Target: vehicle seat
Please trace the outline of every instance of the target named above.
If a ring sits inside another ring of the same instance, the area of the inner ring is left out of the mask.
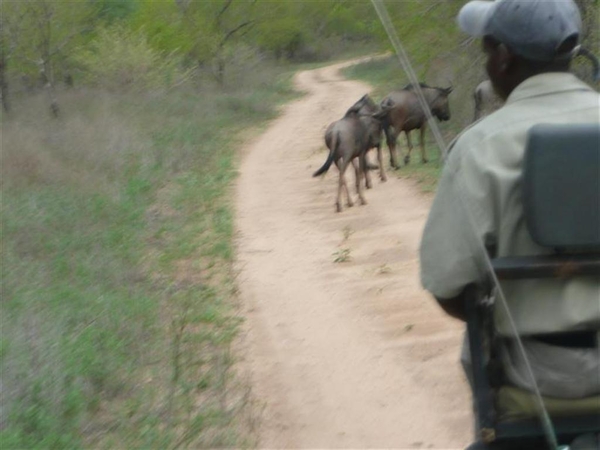
[[[600,277],[600,123],[569,125],[537,125],[530,130],[524,159],[523,192],[526,225],[533,239],[537,244],[554,250],[554,254],[542,256],[501,257],[492,260],[492,267],[498,279],[505,280],[544,278]],[[499,363],[494,360],[493,346],[489,350],[483,343],[494,343],[492,308],[485,299],[483,287],[469,286],[466,295],[467,327],[473,370],[473,387],[475,402],[478,437],[482,443],[503,442],[516,442],[543,437],[544,431],[539,421],[534,395],[526,390],[498,384]],[[600,433],[600,394],[587,398],[572,400],[544,397],[544,404],[551,417],[560,444],[568,444],[578,435],[588,433]]]

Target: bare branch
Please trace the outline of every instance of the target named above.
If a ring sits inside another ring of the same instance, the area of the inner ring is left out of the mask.
[[[221,49],[232,36],[236,33],[246,27],[254,24],[255,20],[251,20],[243,23],[233,29],[226,34],[219,44],[219,49]]]
[[[215,19],[216,22],[219,26],[221,23],[221,18],[224,14],[229,8],[233,2],[233,0],[227,0],[225,4],[221,10],[220,10]]]

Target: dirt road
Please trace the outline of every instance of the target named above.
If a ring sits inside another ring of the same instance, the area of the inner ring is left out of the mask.
[[[418,244],[430,202],[411,182],[391,176],[386,184],[373,177],[374,188],[365,192],[369,204],[346,209],[340,214],[333,212],[338,170],[334,166],[322,180],[310,176],[327,159],[322,136],[326,125],[342,116],[347,108],[371,88],[363,84],[342,79],[338,65],[297,74],[296,83],[308,95],[288,106],[264,134],[246,147],[237,188],[237,250],[241,270],[240,287],[246,321],[244,338],[255,396],[264,406],[260,431],[260,448],[431,448],[446,449],[463,448],[471,434],[468,390],[458,362],[462,325],[446,317],[420,287],[418,276]],[[347,256],[351,261],[334,263],[334,259]],[[348,171],[348,183],[353,186],[353,173]]]

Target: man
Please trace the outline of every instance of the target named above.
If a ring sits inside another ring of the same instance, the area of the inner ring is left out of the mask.
[[[482,38],[483,51],[487,57],[486,70],[497,94],[506,101],[505,106],[465,131],[456,141],[447,160],[424,232],[421,247],[421,281],[448,314],[464,320],[463,291],[468,284],[486,282],[485,250],[493,257],[547,254],[551,252],[534,243],[526,228],[520,190],[523,160],[528,130],[537,123],[571,124],[600,122],[600,95],[569,72],[570,61],[577,52],[581,29],[581,20],[578,8],[572,0],[498,0],[494,2],[473,1],[464,6],[458,17],[459,26],[470,35]],[[600,366],[597,336],[600,329],[600,281],[591,277],[570,280],[534,280],[503,282],[501,286],[518,331],[528,352],[554,355],[553,360],[539,358],[532,369],[542,395],[572,399],[600,394]],[[530,391],[535,388],[516,351],[508,316],[497,306],[494,312],[495,327],[506,343],[503,360],[505,373],[511,384]],[[578,348],[569,348],[566,342],[548,342],[546,334],[565,331],[565,341]]]

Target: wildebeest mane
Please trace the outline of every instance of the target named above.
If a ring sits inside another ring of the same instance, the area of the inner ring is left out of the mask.
[[[344,117],[356,116],[369,115],[379,110],[378,106],[373,101],[369,95],[370,94],[366,94],[360,99],[346,111]],[[365,110],[363,113],[363,109]]]
[[[410,83],[405,86],[404,87],[402,90],[414,90],[415,86],[415,84],[414,83]],[[420,82],[418,83],[421,88],[436,89],[440,89],[438,88],[432,87],[422,82]]]

